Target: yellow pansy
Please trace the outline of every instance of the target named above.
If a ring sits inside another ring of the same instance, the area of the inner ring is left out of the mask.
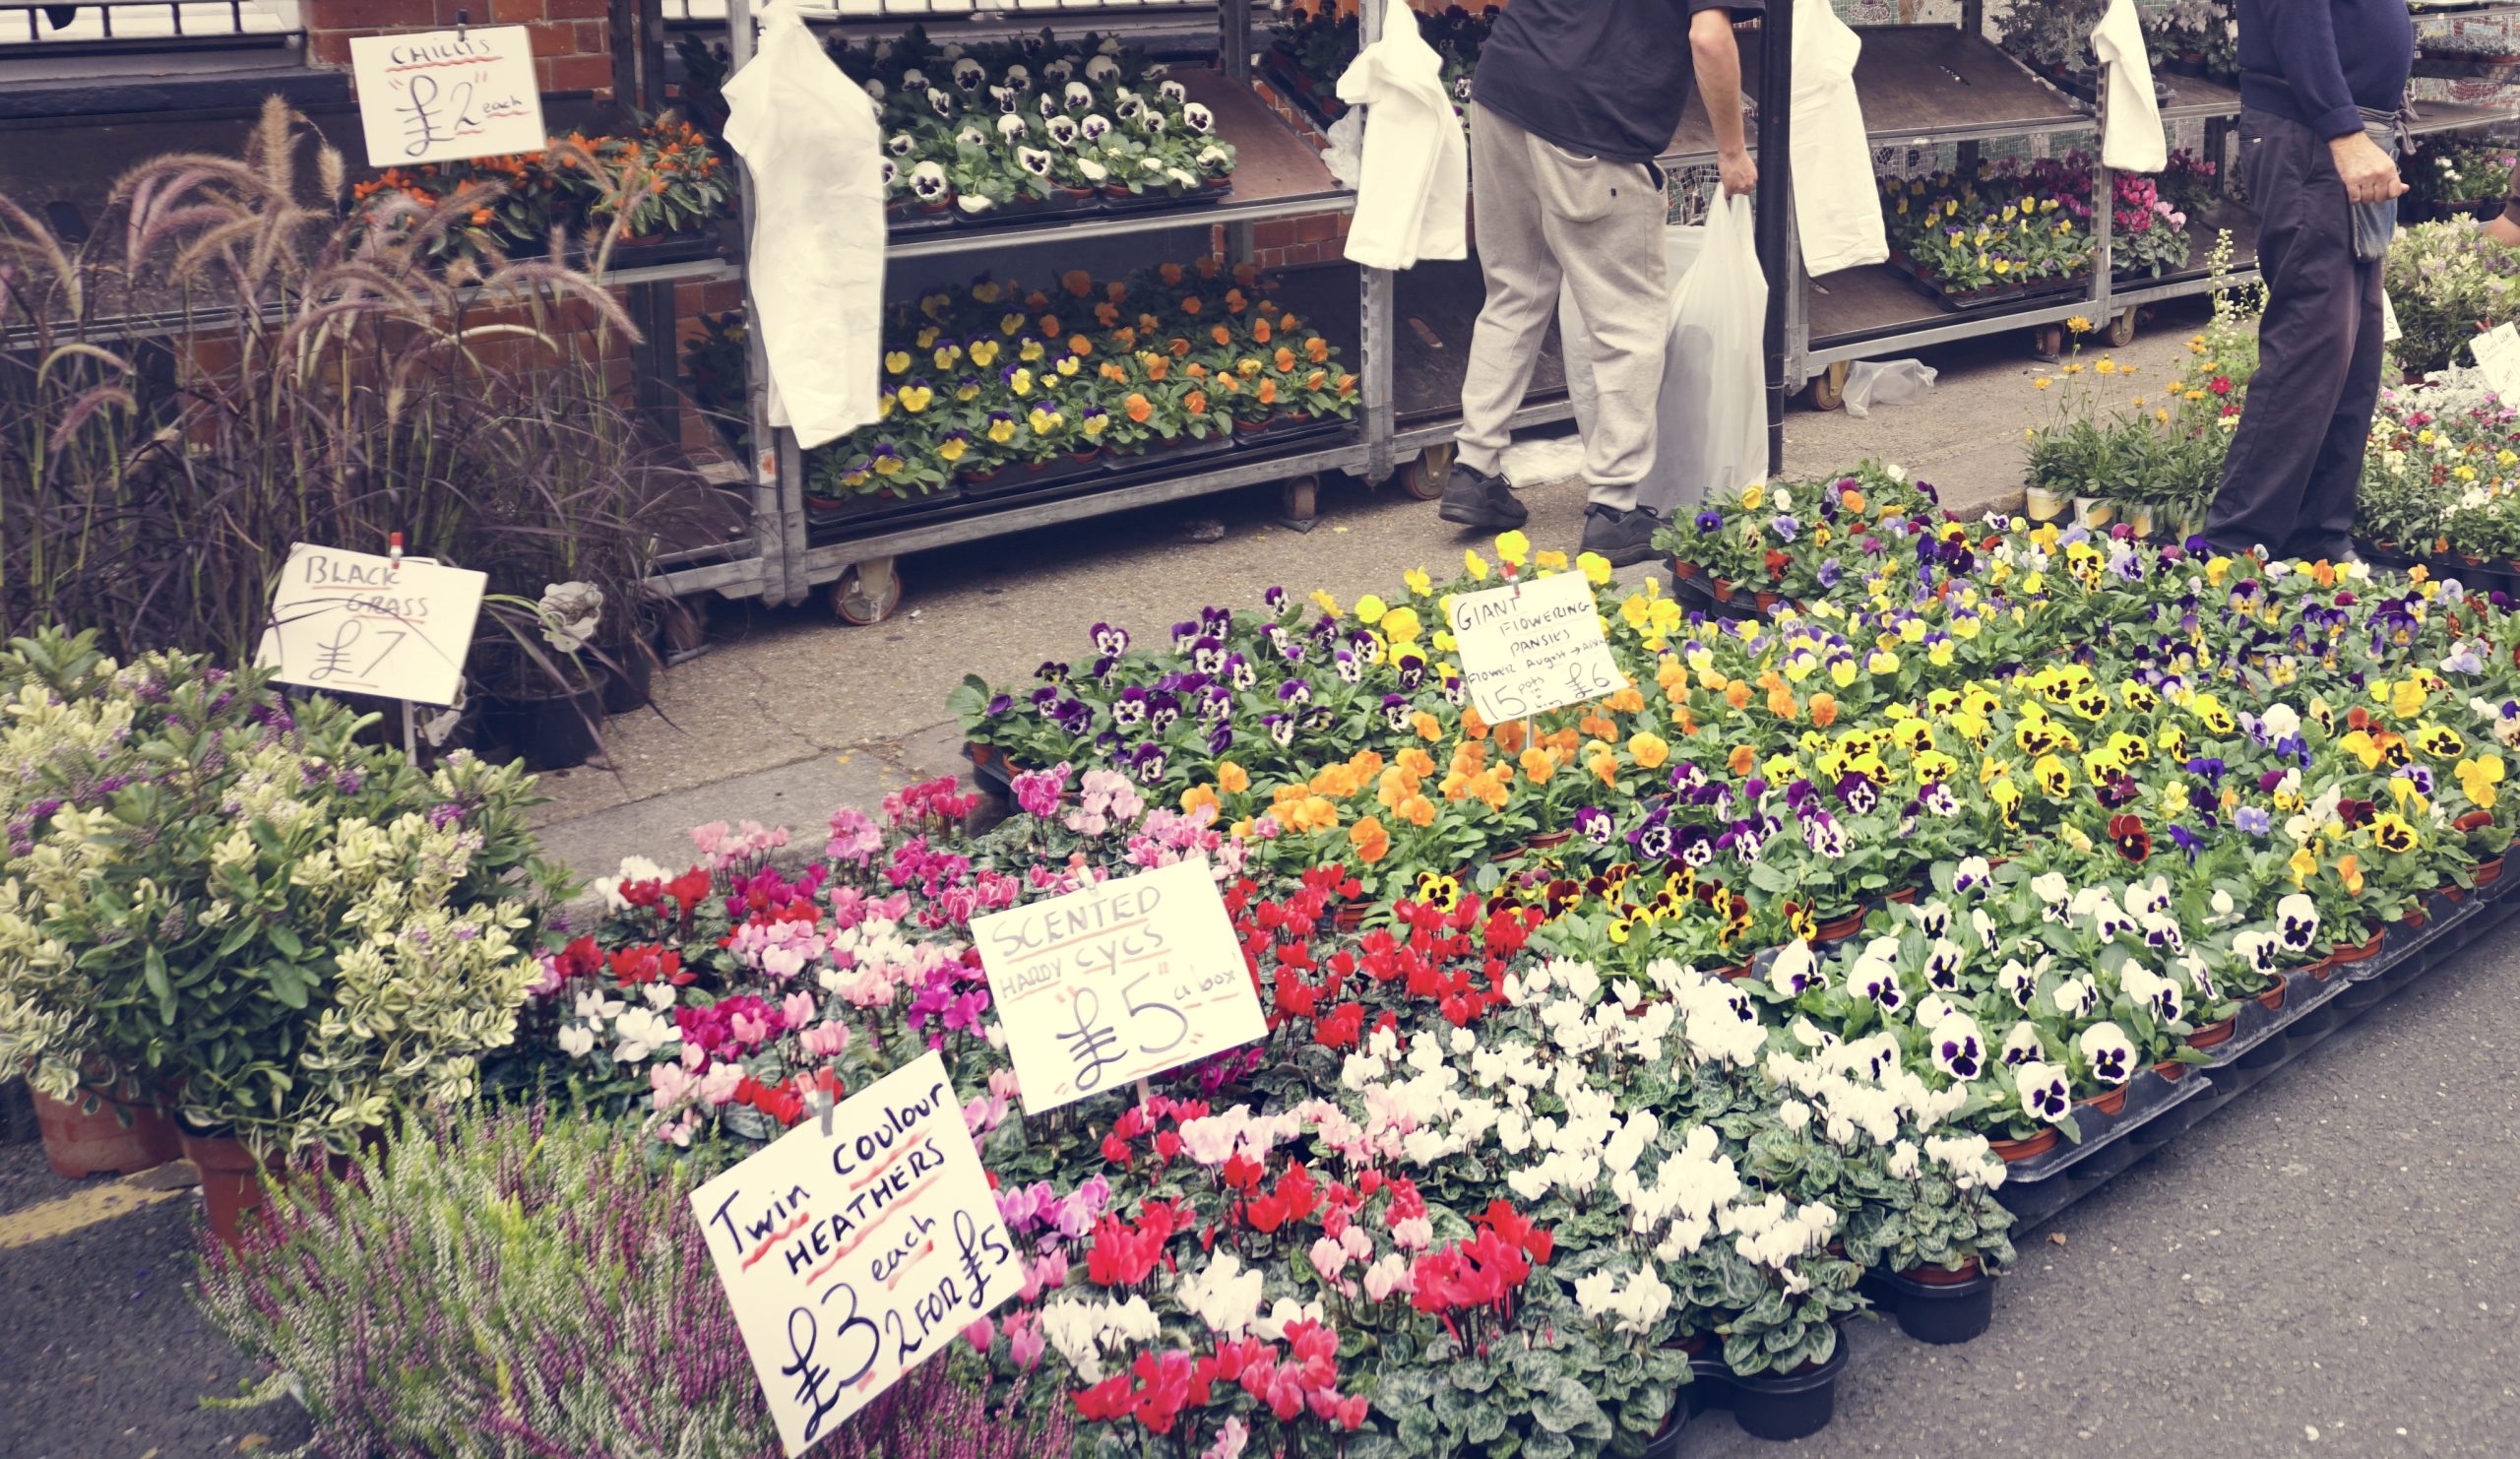
[[[908,351],[896,350],[887,353],[884,358],[885,367],[888,373],[899,375],[906,373],[911,366],[912,356]]]
[[[1359,622],[1368,626],[1378,623],[1389,609],[1380,596],[1368,594],[1358,599],[1354,606],[1354,615]]]
[[[1504,563],[1519,568],[1527,562],[1531,548],[1527,535],[1517,529],[1500,535],[1495,540],[1495,548],[1498,558]]]

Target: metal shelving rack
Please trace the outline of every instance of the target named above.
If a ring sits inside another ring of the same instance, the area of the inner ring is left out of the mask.
[[[814,541],[803,505],[801,459],[793,435],[767,422],[765,364],[757,332],[751,336],[751,440],[773,442],[745,466],[754,531],[729,560],[676,568],[660,576],[659,589],[676,596],[704,591],[792,604],[821,589],[843,621],[867,625],[887,618],[902,600],[896,559],[902,554],[1273,481],[1283,482],[1287,525],[1309,530],[1320,473],[1339,470],[1377,482],[1393,474],[1389,273],[1359,269],[1355,369],[1361,401],[1357,421],[1336,433],[1281,452],[1237,450],[1169,469],[1152,463],[1141,479],[1026,502],[959,509],[920,522],[869,524],[867,532],[827,542]],[[1216,0],[1218,69],[1213,73],[1175,73],[1219,114],[1221,132],[1244,154],[1231,196],[1214,205],[890,237],[887,264],[1211,225],[1223,227],[1237,254],[1247,224],[1272,219],[1354,211],[1354,194],[1337,187],[1315,156],[1259,103],[1249,87],[1250,0]],[[1002,20],[1020,28],[1090,20],[1130,28],[1142,8],[1072,3],[1055,8],[1007,10]],[[724,0],[731,64],[739,69],[753,54],[753,26],[749,0]],[[888,2],[878,17],[857,3],[829,18],[861,32],[873,20],[899,26],[938,19],[931,5],[901,14]],[[1365,40],[1378,39],[1385,0],[1363,0],[1360,20]]]

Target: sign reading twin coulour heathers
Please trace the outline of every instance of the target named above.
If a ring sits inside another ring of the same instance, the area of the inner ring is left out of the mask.
[[[827,1123],[813,1115],[736,1167],[696,1189],[690,1200],[788,1455],[800,1454],[919,1364],[949,1348],[969,1325],[1016,1295],[1025,1278],[940,1055],[932,1051],[841,1104]]]
[[[1204,861],[1185,861],[973,920],[972,925],[1028,1113],[1042,1112],[1264,1037],[1267,1024],[1232,925]]]
[[[369,161],[374,167],[540,152],[547,143],[527,27],[511,26],[353,37],[349,42],[355,92]]]
[[[1581,572],[1562,573],[1452,598],[1447,615],[1472,704],[1491,724],[1520,719],[1611,695],[1629,683],[1609,653],[1592,586]]]

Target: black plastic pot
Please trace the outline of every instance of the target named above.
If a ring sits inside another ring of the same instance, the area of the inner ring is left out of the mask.
[[[602,709],[606,715],[625,714],[646,707],[652,699],[654,674],[657,665],[656,655],[646,641],[636,641],[609,651],[609,661],[598,671]]]
[[[532,771],[540,772],[572,768],[585,763],[599,748],[599,730],[604,710],[601,685],[592,682],[574,692],[533,697],[492,697],[485,702],[481,721],[487,737],[508,747]]]
[[[1835,1387],[1848,1362],[1848,1348],[1842,1333],[1829,1359],[1802,1371],[1789,1374],[1765,1373],[1731,1377],[1732,1414],[1742,1429],[1755,1437],[1778,1441],[1802,1438],[1825,1427],[1833,1419]]]
[[[1997,1278],[1983,1271],[1958,1283],[1923,1282],[1896,1273],[1878,1273],[1875,1280],[1890,1294],[1901,1330],[1921,1342],[1941,1345],[1964,1343],[1983,1335],[1990,1325]]]

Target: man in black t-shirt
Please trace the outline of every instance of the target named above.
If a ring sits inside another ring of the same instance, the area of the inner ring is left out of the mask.
[[[1501,475],[1501,456],[1564,285],[1584,323],[1599,403],[1584,441],[1589,506],[1582,545],[1622,566],[1648,559],[1657,519],[1636,505],[1636,485],[1650,468],[1668,327],[1670,285],[1664,261],[1668,204],[1656,158],[1667,149],[1682,118],[1693,79],[1705,97],[1727,193],[1749,192],[1758,175],[1746,150],[1732,18],[1761,11],[1765,0],[1510,0],[1480,53],[1470,114],[1474,202],[1486,297],[1472,343],[1454,476],[1439,509],[1443,519],[1482,530],[1520,526],[1529,515]]]

